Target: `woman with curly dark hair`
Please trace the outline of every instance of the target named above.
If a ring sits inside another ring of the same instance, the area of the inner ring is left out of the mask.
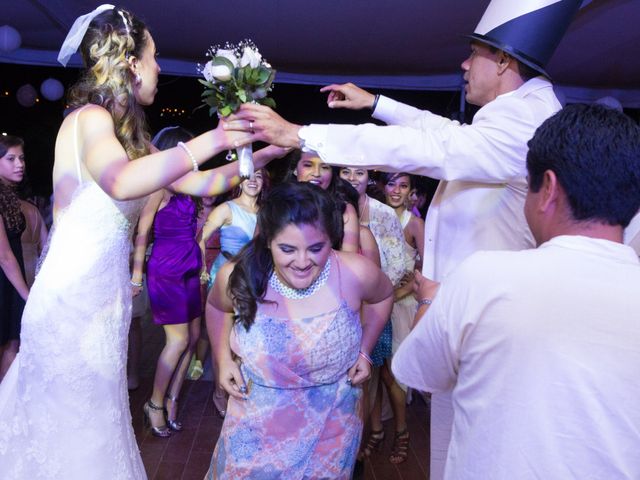
[[[273,189],[258,213],[257,234],[232,262],[225,264],[218,273],[206,306],[207,321],[212,327],[210,334],[219,370],[219,381],[230,397],[225,419],[207,478],[253,478],[268,470],[270,478],[350,478],[361,437],[361,384],[370,376],[371,362],[369,355],[390,312],[393,298],[391,283],[375,264],[360,254],[335,250],[342,237],[343,217],[329,193],[310,183],[283,183]]]
[[[29,290],[25,280],[23,258],[20,237],[26,226],[25,218],[20,209],[20,202],[16,192],[16,185],[23,180],[25,164],[24,160],[23,141],[18,137],[6,135],[0,137],[0,323],[0,382],[9,368],[18,351],[20,334],[20,321]]]

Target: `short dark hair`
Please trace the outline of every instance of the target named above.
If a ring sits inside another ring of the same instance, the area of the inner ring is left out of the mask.
[[[574,221],[601,221],[610,225],[627,226],[640,207],[640,129],[636,123],[623,113],[598,105],[575,104],[566,107],[548,119],[537,129],[533,138],[528,143],[527,166],[530,190],[538,193],[542,184],[544,172],[550,170],[554,172],[567,197]]]
[[[502,50],[505,54],[512,58],[517,62],[518,66],[518,72],[523,82],[525,82],[529,80],[538,76],[543,75],[542,73],[524,63],[508,52],[504,50]],[[492,54],[495,54],[502,49],[500,49],[492,45],[483,43],[483,45],[487,46]]]

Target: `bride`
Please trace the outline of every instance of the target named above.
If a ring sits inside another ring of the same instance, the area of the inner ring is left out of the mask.
[[[216,195],[239,182],[237,164],[229,164],[209,172],[198,172],[198,165],[220,151],[250,142],[251,135],[226,132],[220,126],[172,149],[152,152],[142,107],[153,103],[159,74],[154,41],[144,24],[130,13],[105,4],[75,21],[59,57],[64,64],[79,46],[87,69],[70,93],[70,103],[75,109],[61,124],[56,143],[53,173],[54,191],[54,228],[48,251],[25,308],[22,322],[21,349],[0,387],[0,467],[3,479],[65,478],[69,479],[146,479],[131,424],[126,383],[126,355],[131,303],[128,263],[132,229],[147,195],[169,184],[176,191],[194,195]]]

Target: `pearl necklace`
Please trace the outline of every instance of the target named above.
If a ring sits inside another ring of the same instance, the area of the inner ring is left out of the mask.
[[[326,284],[329,276],[331,264],[331,258],[329,257],[322,271],[309,287],[301,289],[297,289],[289,287],[282,282],[274,270],[269,279],[269,283],[270,287],[284,297],[290,299],[303,299],[312,295],[324,285]]]

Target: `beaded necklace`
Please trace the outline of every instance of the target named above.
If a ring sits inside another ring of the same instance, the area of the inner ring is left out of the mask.
[[[290,299],[303,299],[312,295],[324,285],[326,284],[329,276],[331,265],[331,258],[329,257],[322,271],[309,287],[298,289],[292,288],[284,284],[279,278],[274,269],[269,279],[269,283],[270,287],[284,297]]]

